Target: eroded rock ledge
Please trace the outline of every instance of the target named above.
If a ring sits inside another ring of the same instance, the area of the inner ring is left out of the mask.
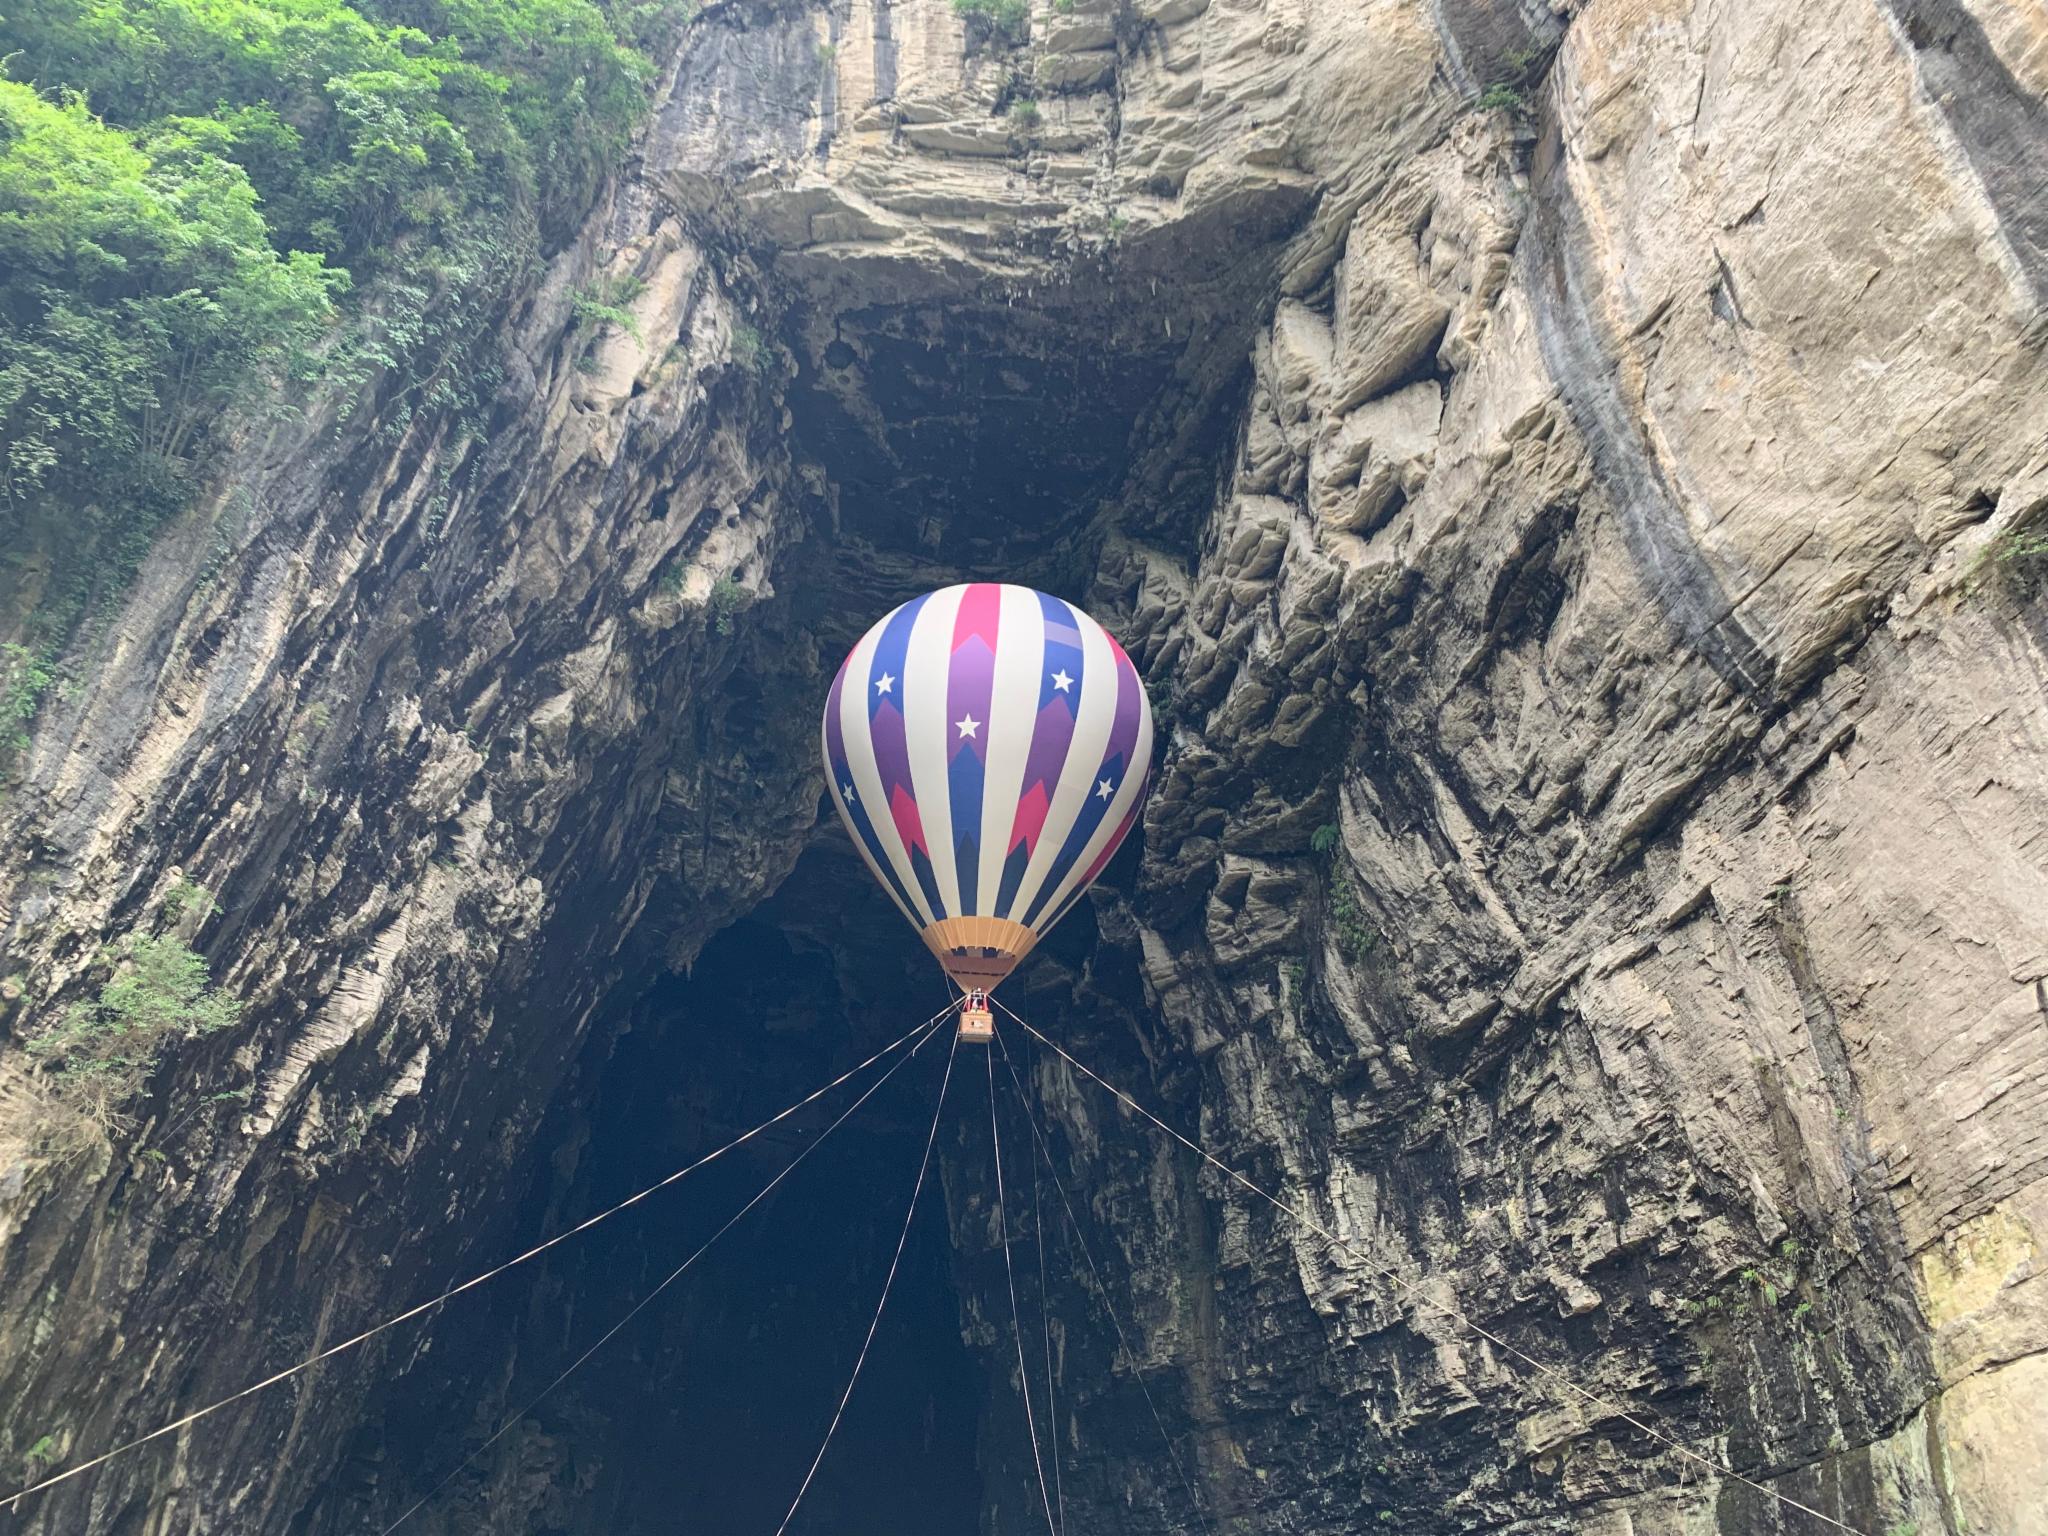
[[[246,448],[218,502],[166,541],[76,699],[49,712],[4,822],[8,1024],[19,1036],[182,871],[224,901],[191,935],[249,1007],[246,1027],[175,1062],[133,1156],[62,1169],[10,1152],[0,1383],[10,1425],[61,1425],[57,1456],[83,1454],[408,1302],[494,1244],[539,1122],[589,1030],[777,886],[815,835],[810,708],[824,660],[886,601],[962,572],[1058,582],[1118,624],[1173,720],[1141,864],[1016,996],[1357,1245],[1528,1352],[1862,1530],[2028,1531],[2048,1520],[2048,1318],[2037,1251],[2048,1222],[2048,632],[2026,548],[2048,514],[2042,312],[2040,21],[1987,0],[1817,6],[1288,0],[1039,5],[1020,44],[970,28],[942,2],[714,6],[694,26],[632,165],[505,331],[510,383],[486,443],[367,411]],[[1762,1499],[1573,1404],[1377,1276],[1147,1142],[1064,1072],[1040,1065],[1042,1092],[1151,1383],[1222,1531],[1798,1529]],[[24,1530],[334,1529],[330,1470],[393,1356],[377,1350],[46,1501]],[[1069,1514],[1100,1533],[1183,1529],[1186,1495],[1143,1434],[1115,1354],[1075,1350]],[[947,1168],[969,1338],[992,1339],[986,1191],[967,1157]],[[632,272],[639,336],[574,324],[583,286]],[[1023,1520],[1007,1414],[984,1425],[999,1530]],[[1476,93],[1513,77],[1529,112],[1472,110]]]

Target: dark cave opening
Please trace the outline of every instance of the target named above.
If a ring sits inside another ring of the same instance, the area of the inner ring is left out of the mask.
[[[407,1526],[418,1531],[775,1531],[803,1480],[861,1348],[898,1239],[951,1043],[945,1026],[821,1144],[819,1137],[888,1067],[893,1056],[739,1148],[510,1276],[471,1307],[450,1306],[421,1362],[382,1393],[381,1415],[350,1462],[379,1516],[389,1520],[476,1454]],[[845,1071],[929,1014],[943,995],[912,936],[881,903],[839,899],[852,854],[828,849],[807,855],[783,895],[713,938],[688,974],[659,977],[615,1020],[600,1023],[534,1152],[520,1239],[534,1242],[661,1180]],[[792,1536],[958,1536],[977,1527],[984,1494],[976,1447],[989,1384],[963,1337],[942,1175],[978,1077],[956,1085],[885,1311],[845,1414],[791,1529]],[[558,1387],[548,1385],[809,1147],[785,1180]],[[509,1433],[479,1450],[494,1428],[539,1397]],[[846,928],[828,948],[815,931],[825,921]]]

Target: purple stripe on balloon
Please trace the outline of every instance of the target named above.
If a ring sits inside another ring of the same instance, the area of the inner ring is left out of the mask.
[[[1044,652],[1039,697],[1041,706],[1034,721],[1015,817],[1006,846],[1004,872],[995,907],[995,915],[1008,917],[1037,844],[1071,748],[1085,676],[1084,654],[1078,625],[1070,609],[1058,599],[1038,593],[1044,630]]]
[[[994,729],[991,707],[999,635],[1001,586],[980,582],[967,588],[957,612],[950,650],[946,718],[949,801],[955,871],[961,914],[979,914],[978,888],[985,768],[989,741]]]

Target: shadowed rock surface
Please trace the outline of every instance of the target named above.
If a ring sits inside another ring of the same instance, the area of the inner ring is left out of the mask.
[[[1173,0],[1039,4],[1016,40],[935,0],[725,3],[692,23],[639,144],[582,234],[502,323],[508,376],[488,438],[331,407],[236,453],[213,500],[169,532],[118,620],[85,639],[0,812],[5,1024],[17,1045],[81,992],[106,937],[149,925],[181,876],[222,899],[176,921],[246,1008],[239,1028],[180,1050],[109,1154],[55,1164],[33,1146],[28,1059],[0,1056],[0,1456],[13,1486],[213,1399],[400,1309],[657,1176],[835,1074],[939,1004],[937,984],[818,808],[813,721],[831,665],[872,617],[917,589],[964,577],[1030,580],[1087,604],[1147,672],[1166,738],[1141,843],[1004,994],[1020,1013],[1346,1240],[1328,1244],[1201,1166],[1009,1032],[1079,1222],[1050,1219],[1041,1299],[1025,1122],[995,1062],[1028,1351],[1052,1342],[1065,1516],[1081,1532],[1810,1532],[1817,1523],[1684,1459],[1452,1321],[1450,1308],[1630,1414],[1871,1535],[2048,1531],[2048,704],[2043,219],[2048,37],[2036,12],[1997,2]],[[939,1069],[921,1061],[830,1161],[443,1488],[436,1485],[802,1142],[796,1132],[664,1207],[28,1504],[7,1530],[111,1533],[376,1531],[424,1497],[410,1530],[605,1533],[775,1521],[821,1432],[886,1267]],[[796,1530],[1024,1533],[1044,1526],[1011,1339],[980,1058],[963,1059],[926,1212],[864,1411]],[[578,290],[632,274],[639,335],[575,320]]]

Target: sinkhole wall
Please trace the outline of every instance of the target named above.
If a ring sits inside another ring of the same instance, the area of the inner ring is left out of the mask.
[[[1339,1250],[1248,1204],[1044,1059],[1029,1073],[1132,1348],[1108,1347],[1079,1281],[1059,1295],[1074,1519],[1111,1535],[1183,1528],[1188,1495],[1133,1389],[1144,1381],[1214,1529],[1800,1530],[1753,1488],[1691,1469],[1385,1285],[1381,1266],[1773,1487],[1869,1532],[2042,1529],[2048,1070],[2048,715],[2044,661],[2042,23],[1992,0],[1510,5],[1474,0],[1164,0],[1036,6],[1014,33],[935,1],[713,5],[688,30],[645,129],[584,230],[502,320],[507,376],[487,438],[331,409],[240,448],[43,715],[0,817],[6,992],[0,1459],[59,1465],[306,1353],[503,1251],[580,1055],[643,989],[780,886],[819,832],[812,701],[865,618],[917,588],[980,573],[1062,589],[1114,627],[1149,676],[1167,737],[1140,849],[1010,999],[1347,1239]],[[418,1343],[391,1338],[47,1497],[24,1531],[285,1531],[320,1514],[368,1402]],[[175,920],[246,1009],[240,1026],[177,1051],[112,1153],[58,1166],[36,1150],[24,1040],[81,993],[103,940],[150,924],[184,877],[221,897]],[[963,1330],[989,1370],[984,1519],[1006,1533],[1030,1525],[983,1176],[964,1142],[945,1163]],[[636,331],[576,325],[577,294],[631,274]]]

